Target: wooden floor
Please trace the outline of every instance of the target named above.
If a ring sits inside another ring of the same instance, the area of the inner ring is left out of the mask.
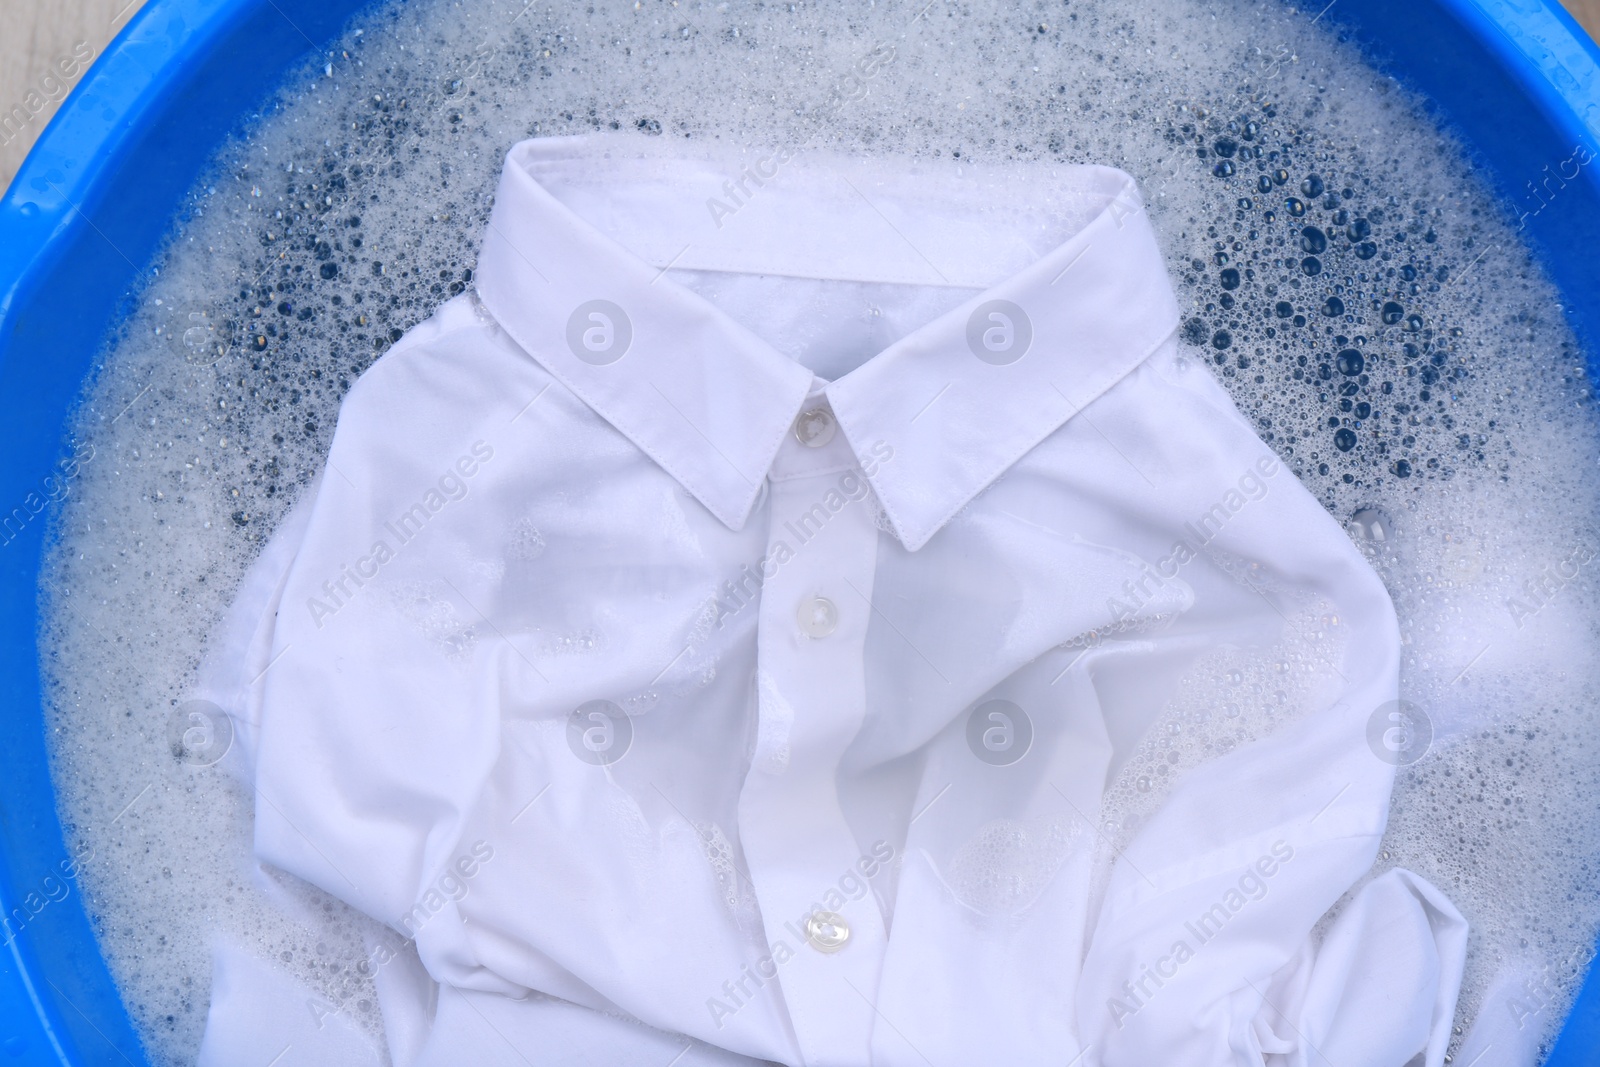
[[[77,83],[86,65],[83,57],[97,58],[144,0],[0,0],[0,119],[0,186],[7,186],[38,135],[68,91]],[[15,107],[28,117],[25,124],[18,123]]]
[[[14,118],[0,124],[0,187],[8,185],[33,142],[65,94],[82,74],[86,58],[97,57],[145,0],[0,0],[0,117],[11,113],[15,105],[29,115],[26,124],[17,129]],[[1600,41],[1600,0],[1565,0],[1566,8]]]

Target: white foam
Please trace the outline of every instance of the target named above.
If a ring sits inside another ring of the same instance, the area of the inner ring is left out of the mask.
[[[1590,386],[1554,293],[1455,145],[1423,119],[1414,101],[1306,15],[1272,2],[1090,0],[1012,5],[787,3],[748,8],[674,0],[553,5],[441,2],[376,10],[291,81],[194,191],[159,268],[97,366],[74,431],[95,449],[59,512],[43,590],[53,767],[70,839],[94,850],[80,879],[111,967],[156,1064],[192,1062],[206,1015],[210,940],[222,934],[285,964],[374,1035],[378,1027],[358,916],[314,893],[293,917],[272,906],[249,867],[250,800],[216,770],[174,760],[167,728],[202,651],[246,564],[319,468],[343,391],[390,341],[465,286],[504,150],[525,136],[607,129],[765,150],[804,143],[866,152],[1115,164],[1140,179],[1186,308],[1185,329],[1267,440],[1337,517],[1375,506],[1393,518],[1394,539],[1366,547],[1395,598],[1405,639],[1404,696],[1426,710],[1437,732],[1430,754],[1401,771],[1381,867],[1403,864],[1439,884],[1475,927],[1461,1022],[1469,1023],[1503,963],[1555,976],[1529,1027],[1557,1024],[1600,924],[1592,861],[1600,846],[1591,804],[1600,770],[1593,562],[1531,596],[1524,585],[1600,539],[1592,524],[1600,488]],[[1216,663],[1214,719],[1202,729],[1187,704],[1129,767],[1119,795],[1137,809],[1138,784],[1229,742],[1222,709],[1272,722],[1273,663]],[[1349,199],[1293,219],[1286,202],[1313,173]],[[1317,276],[1301,267],[1305,224],[1332,235]],[[1333,440],[1362,402],[1375,406],[1346,453]],[[1343,347],[1363,352],[1366,382],[1335,367]],[[1233,141],[1233,177],[1214,177],[1219,139]],[[542,539],[530,528],[517,544],[535,556]],[[1245,271],[1236,290],[1221,287],[1225,269]],[[871,54],[881,57],[871,76],[851,73]],[[1308,665],[1326,653],[1311,644],[1295,653]],[[1346,316],[1323,315],[1327,297],[1341,299]],[[1385,301],[1401,306],[1397,323],[1381,322]]]

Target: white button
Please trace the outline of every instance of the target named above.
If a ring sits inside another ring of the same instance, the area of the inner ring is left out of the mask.
[[[802,630],[811,638],[822,638],[828,636],[836,629],[839,619],[837,608],[832,601],[824,597],[818,596],[801,601],[797,611],[797,619]]]
[[[808,942],[819,952],[830,954],[840,951],[846,944],[850,936],[850,929],[844,918],[836,913],[819,911],[808,917],[805,927]]]
[[[836,422],[830,411],[824,406],[803,411],[794,423],[795,437],[804,445],[814,448],[822,447],[833,439],[836,429]]]

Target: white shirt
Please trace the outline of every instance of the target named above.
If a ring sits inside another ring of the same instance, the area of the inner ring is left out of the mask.
[[[690,1044],[696,1061],[836,1065],[1312,1063],[1328,1041],[1360,1051],[1353,1063],[1443,1062],[1466,928],[1438,891],[1402,872],[1369,883],[1318,947],[1312,926],[1371,868],[1395,768],[1368,743],[1369,720],[1397,696],[1399,633],[1386,591],[1338,526],[1261,442],[1204,366],[1175,343],[1178,308],[1134,181],[1103,166],[1006,167],[764,156],[747,169],[640,138],[529,140],[510,151],[470,293],[405,335],[348,392],[324,471],[248,576],[211,675],[257,779],[256,854],[413,938],[420,968],[374,960],[394,1062],[648,1062]],[[226,1046],[228,1006],[218,1002],[207,1043]]]

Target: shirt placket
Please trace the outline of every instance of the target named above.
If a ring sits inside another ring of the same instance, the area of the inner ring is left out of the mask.
[[[878,536],[861,472],[824,399],[809,400],[773,464],[758,641],[760,742],[740,799],[741,837],[783,996],[806,1064],[858,1067],[869,1062],[878,981],[886,945],[886,925],[873,894],[861,891],[861,848],[845,819],[837,789],[839,760],[861,727],[865,708],[864,643],[869,623]]]

